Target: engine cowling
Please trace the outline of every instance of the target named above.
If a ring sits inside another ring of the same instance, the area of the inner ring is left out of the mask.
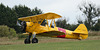
[[[21,24],[21,30],[24,31],[26,30],[26,26],[27,26],[25,21],[22,21]]]

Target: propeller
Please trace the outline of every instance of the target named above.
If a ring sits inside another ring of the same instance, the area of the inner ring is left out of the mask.
[[[19,21],[17,21],[17,25],[20,26],[21,30],[24,31],[26,30],[26,22],[24,21],[22,21],[20,25]]]

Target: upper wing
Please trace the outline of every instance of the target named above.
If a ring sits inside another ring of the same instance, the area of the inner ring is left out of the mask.
[[[57,14],[53,13],[44,13],[46,14],[42,14],[33,16],[26,17],[18,18],[18,20],[25,21],[35,21],[33,22],[37,21],[41,21],[43,19],[51,19],[60,18],[61,16]]]

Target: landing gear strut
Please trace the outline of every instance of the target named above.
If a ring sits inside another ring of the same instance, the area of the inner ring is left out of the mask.
[[[81,40],[82,38],[80,35],[79,36],[78,40]]]

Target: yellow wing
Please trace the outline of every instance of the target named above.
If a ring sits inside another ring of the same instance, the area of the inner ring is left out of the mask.
[[[47,19],[47,20],[51,19],[60,18],[61,16],[57,14],[53,13],[46,13],[42,14],[33,16],[24,17],[20,18],[17,19],[19,20],[28,22],[29,21],[35,21],[33,22],[37,21],[41,21],[43,19]]]
[[[58,31],[47,31],[49,32],[45,32],[37,34],[37,35],[49,37],[56,37],[60,35],[65,35],[65,33]]]

